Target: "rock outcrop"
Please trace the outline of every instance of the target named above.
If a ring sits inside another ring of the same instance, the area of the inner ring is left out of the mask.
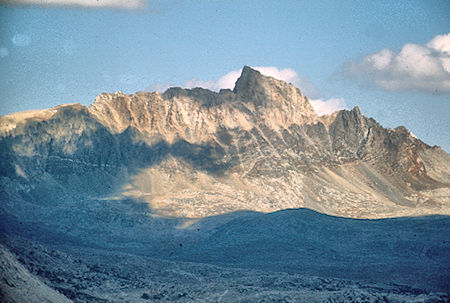
[[[145,203],[157,215],[198,218],[240,210],[253,210],[267,212],[283,209],[305,207],[329,214],[357,218],[371,218],[431,214],[450,214],[450,156],[438,147],[430,147],[415,137],[403,127],[388,130],[370,118],[363,116],[358,108],[340,111],[329,116],[317,116],[307,98],[293,85],[263,75],[249,67],[245,67],[233,90],[222,90],[218,93],[199,88],[191,89],[171,88],[162,94],[145,92],[128,95],[119,92],[100,94],[89,108],[76,104],[62,105],[49,110],[21,113],[0,117],[0,189],[6,212],[28,213],[26,205],[45,204],[63,208],[76,206],[79,200],[114,201],[128,199]]]

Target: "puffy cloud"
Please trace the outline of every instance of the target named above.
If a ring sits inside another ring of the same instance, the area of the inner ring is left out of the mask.
[[[427,44],[428,47],[440,52],[445,53],[450,56],[450,33],[449,33],[445,35],[438,35]]]
[[[333,112],[347,108],[346,107],[346,103],[344,99],[342,98],[332,98],[325,101],[324,101],[320,99],[310,100],[310,102],[316,112],[319,116],[332,114]]]
[[[7,48],[2,47],[1,49],[0,47],[0,58],[4,58],[4,57],[8,56],[9,52]]]
[[[450,33],[445,35],[438,35],[425,45],[421,45],[409,43],[404,45],[400,51],[396,52],[389,49],[384,49],[376,53],[368,55],[358,62],[347,62],[343,67],[342,71],[343,75],[351,78],[356,79],[362,83],[370,83],[392,91],[418,90],[427,92],[443,94],[450,93]]]
[[[14,35],[12,39],[11,38],[12,43],[16,46],[22,47],[27,46],[31,43],[31,38],[28,36],[24,34],[18,34]]]
[[[146,90],[152,92],[157,91],[162,93],[163,92],[167,90],[169,88],[174,86],[168,83],[155,83],[157,84],[153,84]]]
[[[300,77],[297,72],[289,68],[281,69],[271,66],[261,66],[257,67],[251,67],[259,71],[264,75],[274,77],[274,78],[288,82],[301,89],[304,94],[311,97],[318,97],[319,94],[317,88],[308,80]],[[241,74],[242,68],[228,73],[216,80],[212,80],[204,81],[196,79],[188,80],[184,85],[184,87],[189,88],[200,87],[212,90],[213,91],[218,91],[221,89],[233,89],[235,84],[235,83]]]
[[[0,3],[24,5],[30,5],[53,6],[74,6],[90,8],[107,8],[126,9],[130,10],[142,8],[146,6],[146,0],[125,0],[127,1],[119,0],[0,0]]]

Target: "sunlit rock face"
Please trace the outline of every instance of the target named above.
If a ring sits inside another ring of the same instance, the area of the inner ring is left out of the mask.
[[[95,117],[112,132],[119,133],[130,127],[136,128],[140,132],[151,137],[160,137],[166,141],[171,142],[178,139],[182,139],[192,143],[203,143],[213,140],[221,129],[236,129],[249,131],[261,125],[265,125],[275,130],[288,127],[294,124],[309,124],[319,120],[307,98],[303,96],[299,90],[292,85],[263,75],[249,67],[245,67],[239,79],[233,92],[229,90],[222,90],[218,93],[199,88],[188,90],[177,88],[170,88],[164,94],[139,92],[129,96],[119,92],[112,94],[101,94],[89,108],[90,113]]]
[[[307,97],[291,84],[265,76],[249,67],[245,67],[233,90],[222,90],[218,93],[199,88],[191,89],[171,88],[162,94],[145,92],[128,95],[119,92],[100,94],[89,108],[76,104],[63,105],[47,110],[21,113],[0,117],[1,195],[6,200],[5,211],[36,216],[25,205],[44,204],[56,210],[79,205],[80,201],[123,201],[129,199],[143,203],[146,207],[134,211],[138,213],[149,211],[157,215],[196,218],[243,210],[268,212],[289,208],[305,207],[329,214],[357,218],[377,218],[410,215],[437,214],[450,214],[450,156],[438,147],[427,146],[403,127],[388,130],[370,118],[363,116],[358,108],[340,111],[328,116],[319,117],[314,111]]]

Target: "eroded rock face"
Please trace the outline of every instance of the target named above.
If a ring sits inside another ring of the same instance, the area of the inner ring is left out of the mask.
[[[263,75],[245,66],[233,92],[229,90],[222,90],[218,93],[199,88],[188,90],[177,88],[170,88],[164,94],[139,92],[129,96],[119,92],[112,94],[101,94],[89,108],[90,113],[113,132],[122,132],[128,127],[133,127],[152,137],[160,137],[169,142],[182,138],[192,143],[203,143],[212,140],[216,133],[223,129],[240,129],[249,131],[261,124],[277,130],[281,128],[286,128],[293,124],[308,124],[318,121],[318,117],[314,111],[307,98],[303,96],[299,90],[292,85]]]
[[[334,215],[362,218],[372,218],[436,213],[450,214],[449,188],[450,156],[438,147],[429,147],[404,128],[385,129],[372,119],[363,116],[358,108],[340,111],[329,116],[318,117],[306,97],[292,85],[263,75],[246,66],[233,91],[223,89],[218,93],[199,88],[193,89],[170,88],[164,94],[141,92],[131,95],[102,93],[89,108],[75,104],[61,106],[45,111],[0,117],[1,192],[6,201],[20,201],[21,205],[45,203],[62,208],[77,204],[79,200],[113,201],[129,199],[146,203],[150,210],[160,215],[188,217],[203,217],[240,210],[273,211],[281,209],[305,207]],[[7,212],[17,211],[17,202],[5,205]]]

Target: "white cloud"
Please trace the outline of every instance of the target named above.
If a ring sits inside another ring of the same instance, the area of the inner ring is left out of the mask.
[[[319,116],[332,114],[333,112],[347,108],[346,107],[346,103],[344,99],[342,98],[332,98],[325,101],[324,101],[320,99],[310,100],[310,102],[313,107],[315,111]]]
[[[207,89],[214,91],[218,91],[221,89],[233,89],[235,84],[241,73],[242,69],[240,70],[232,71],[219,78],[218,80],[211,80],[205,81],[199,80],[194,78],[187,81],[182,87],[188,88],[192,88],[199,87]]]
[[[9,55],[9,52],[7,48],[2,47],[1,49],[0,47],[0,58],[3,58]]]
[[[131,10],[143,8],[146,4],[146,0],[0,0],[0,3],[12,4],[27,5],[55,6],[74,6],[90,8],[107,8],[126,9]]]
[[[163,92],[167,90],[169,88],[174,86],[168,83],[157,83],[152,85],[146,90],[152,92],[157,91],[162,93]]]
[[[15,34],[11,40],[14,45],[21,47],[28,46],[31,42],[31,38],[28,36],[24,34]]]
[[[450,34],[438,35],[425,45],[421,45],[409,43],[404,45],[400,51],[396,52],[388,49],[384,49],[376,53],[366,56],[359,62],[349,62],[344,65],[343,70],[344,75],[357,80],[374,84],[388,90],[394,91],[417,90],[428,92],[441,94],[450,93]]]
[[[252,68],[259,71],[264,75],[274,77],[274,78],[288,82],[301,89],[303,93],[308,96],[317,98],[319,95],[317,88],[308,80],[300,77],[297,72],[289,68],[281,69],[271,66],[261,66]],[[216,80],[212,80],[204,81],[196,79],[195,78],[187,81],[183,87],[188,88],[200,87],[214,91],[218,91],[221,89],[233,89],[235,84],[235,83],[241,74],[242,68],[228,73]]]
[[[428,47],[440,52],[445,53],[450,56],[450,33],[449,33],[445,35],[438,35],[427,44]]]

